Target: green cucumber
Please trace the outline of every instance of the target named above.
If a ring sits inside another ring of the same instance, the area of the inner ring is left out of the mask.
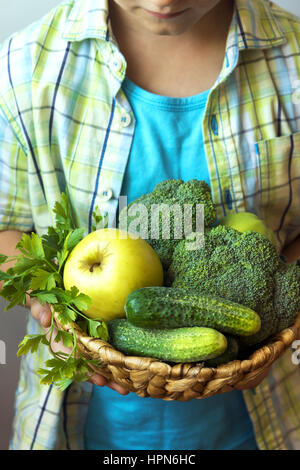
[[[251,309],[247,307],[220,297],[215,297],[211,295],[201,294],[194,290],[187,290],[182,288],[162,287],[145,287],[134,291],[130,293],[126,300],[125,308],[126,316],[129,322],[137,326],[148,328],[170,328],[200,326],[213,328],[222,332],[238,336],[249,336],[255,334],[261,328],[261,321],[259,315]]]
[[[125,319],[114,319],[108,322],[109,341],[116,349],[128,355],[148,357],[156,358],[165,361],[180,363],[203,361],[212,358],[217,357],[225,351],[227,347],[227,342],[226,338],[222,333],[210,328],[194,327],[190,327],[170,329],[151,329],[134,326]]]
[[[238,355],[239,349],[238,341],[234,337],[230,336],[226,336],[228,345],[227,344],[227,349],[221,355],[214,358],[210,359],[205,362],[205,366],[208,367],[216,367],[222,364],[227,364],[227,363],[236,359]]]

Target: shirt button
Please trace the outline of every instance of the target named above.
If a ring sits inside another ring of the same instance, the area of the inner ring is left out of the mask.
[[[131,118],[130,114],[126,113],[121,116],[120,121],[122,127],[127,127],[129,126],[131,122]]]
[[[113,196],[113,192],[111,188],[107,188],[101,191],[99,196],[102,201],[109,201]]]

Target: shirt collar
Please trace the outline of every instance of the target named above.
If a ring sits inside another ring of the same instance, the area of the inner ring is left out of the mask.
[[[280,45],[286,41],[285,37],[272,11],[272,6],[268,1],[262,0],[235,0],[235,9],[227,41],[227,47],[238,47],[239,50],[245,49],[268,48]],[[95,38],[116,43],[111,27],[109,16],[108,0],[75,0],[69,15],[63,35],[64,38],[70,41],[80,41],[90,38]]]
[[[74,0],[74,3],[66,22],[66,26],[63,33],[63,38],[74,42],[92,38],[103,39],[101,40],[116,42],[112,34],[111,25],[109,19],[108,0]]]
[[[241,51],[249,49],[266,49],[281,45],[287,41],[273,12],[271,4],[267,1],[263,0],[235,0],[235,6],[232,21],[228,33],[225,51],[225,57],[222,69],[213,87],[214,88],[224,82],[237,65]]]
[[[271,2],[264,0],[235,0],[235,8],[233,18],[228,35],[227,46],[237,46],[239,50],[248,49],[265,49],[277,46],[286,42],[286,39],[274,14]]]

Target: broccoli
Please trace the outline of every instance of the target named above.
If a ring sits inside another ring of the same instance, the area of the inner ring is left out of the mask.
[[[204,204],[204,225],[208,227],[212,226],[216,220],[216,211],[211,196],[211,191],[209,185],[204,181],[199,181],[195,179],[185,182],[179,179],[168,179],[157,184],[151,193],[145,194],[133,201],[125,210],[121,212],[119,220],[122,221],[122,228],[131,231],[130,226],[138,214],[131,216],[130,211],[134,204],[142,204],[146,207],[148,216],[148,237],[142,237],[151,245],[158,255],[162,263],[164,270],[166,271],[172,260],[173,251],[178,242],[188,234],[186,229],[187,223],[184,227],[184,205],[191,205],[192,211],[190,232],[198,230],[197,223],[197,218],[196,205]],[[162,212],[157,212],[157,230],[155,230],[155,225],[153,213],[158,204]],[[167,210],[170,209],[169,228],[166,223]],[[133,228],[136,233],[141,233],[142,228],[138,225]],[[176,211],[171,210],[171,206],[176,209],[176,204],[180,211]],[[126,225],[124,228],[124,216],[126,216]]]
[[[186,251],[185,240],[180,241],[174,249],[173,258],[167,273],[168,285],[173,287],[194,288],[201,292],[223,297],[251,308],[260,315],[262,322],[261,330],[254,335],[240,340],[241,345],[245,347],[260,343],[280,331],[285,327],[291,325],[300,309],[300,268],[294,265],[288,265],[281,259],[272,243],[261,234],[253,231],[241,233],[230,227],[221,225],[205,231],[205,244],[201,249],[193,251]]]
[[[251,336],[238,339],[241,353],[249,347],[257,346],[293,323],[300,309],[300,267],[288,264],[278,254],[274,245],[263,235],[254,231],[240,232],[232,227],[224,225],[214,226],[216,221],[216,209],[211,197],[210,187],[205,181],[191,180],[186,183],[182,180],[170,179],[157,184],[152,192],[144,195],[132,202],[125,211],[127,225],[121,227],[130,231],[130,225],[138,215],[127,214],[134,204],[143,204],[147,211],[148,229],[146,240],[157,253],[163,265],[165,275],[164,286],[196,289],[200,293],[206,293],[225,298],[246,306],[257,312],[261,318],[261,328],[259,332]],[[162,214],[159,213],[157,232],[152,236],[152,207],[166,203],[163,212],[177,204],[182,208],[186,203],[193,206],[191,231],[197,231],[196,204],[204,204],[204,247],[194,250],[188,250],[186,245],[188,232],[184,231],[182,213],[170,212],[170,237],[166,239],[164,230],[166,223]],[[183,236],[175,238],[175,228],[181,226]],[[134,229],[138,234],[142,229],[138,224]]]
[[[277,314],[279,322],[278,329],[280,331],[288,327],[293,323],[294,313],[299,312],[300,310],[300,267],[294,264],[285,264],[285,262],[277,273],[276,271],[274,280],[275,284],[274,297],[274,308]]]

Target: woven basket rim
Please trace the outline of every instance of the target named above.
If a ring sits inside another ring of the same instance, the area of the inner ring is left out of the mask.
[[[120,351],[116,350],[111,344],[101,339],[88,336],[85,332],[84,333],[75,321],[68,324],[62,324],[59,320],[59,313],[54,312],[54,318],[56,323],[59,328],[70,333],[74,329],[79,347],[82,353],[88,356],[91,355],[93,359],[99,359],[99,367],[109,366],[124,367],[131,369],[143,371],[150,369],[154,373],[161,375],[167,375],[175,378],[179,373],[182,377],[184,367],[184,377],[194,377],[199,371],[206,376],[207,380],[211,377],[215,376],[216,371],[219,378],[231,377],[236,373],[241,370],[245,373],[259,371],[269,367],[275,361],[289,348],[297,337],[297,332],[300,327],[300,311],[293,325],[283,330],[272,338],[264,345],[252,353],[248,359],[235,360],[215,367],[205,367],[203,362],[199,362],[171,365],[159,359],[151,357],[135,356],[126,355]],[[52,305],[50,310],[54,311]]]

